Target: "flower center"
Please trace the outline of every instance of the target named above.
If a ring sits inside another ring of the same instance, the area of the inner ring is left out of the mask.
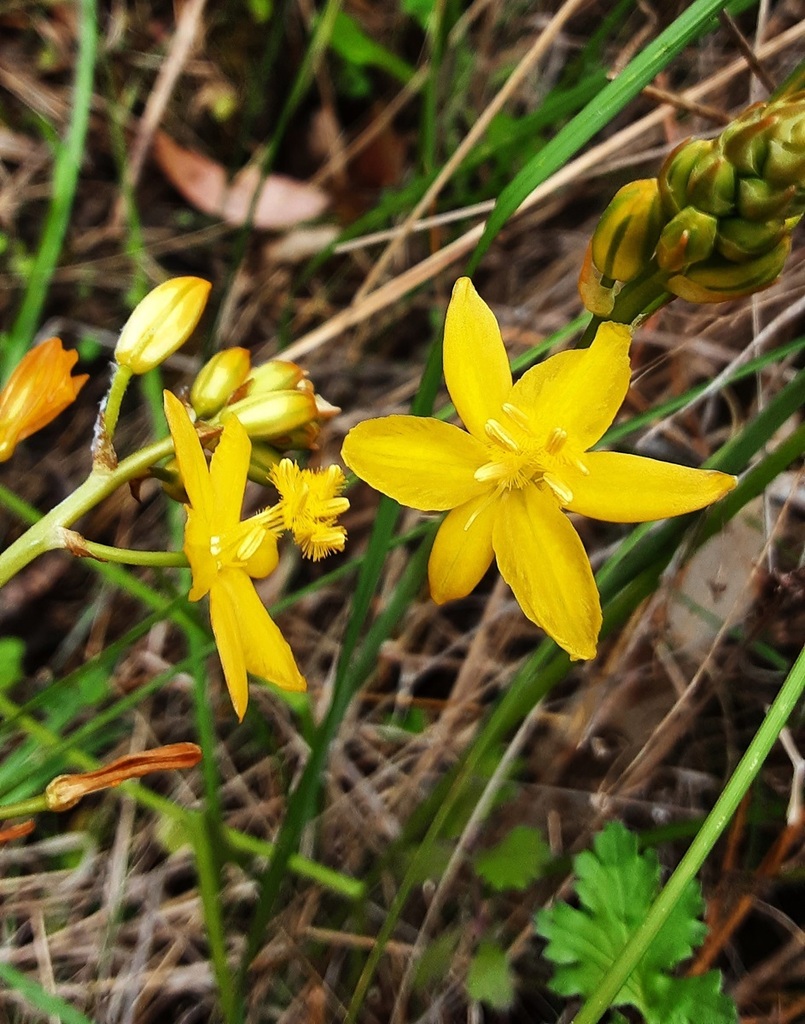
[[[545,436],[538,436],[529,419],[517,406],[507,403],[502,406],[502,420],[491,418],[485,424],[489,460],[474,473],[478,481],[493,484],[498,491],[519,489],[531,484],[544,484],[550,488],[562,504],[568,504],[574,497],[565,477],[566,468],[573,466],[587,476],[588,470],[568,439],[568,433],[562,426],[554,425]]]

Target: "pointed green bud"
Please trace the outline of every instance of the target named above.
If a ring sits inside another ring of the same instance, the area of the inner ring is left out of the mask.
[[[797,190],[795,185],[791,185],[784,189],[780,189],[759,178],[748,177],[739,180],[737,210],[741,217],[750,220],[760,221],[785,215],[786,210],[794,206]]]
[[[746,262],[735,263],[717,255],[705,262],[694,265],[683,274],[672,276],[665,285],[668,291],[688,301],[699,303],[719,302],[754,293],[772,284],[780,274],[790,249],[791,239],[787,234],[773,250]]]
[[[248,473],[248,479],[263,486],[267,486],[271,481],[271,472],[283,458],[282,452],[265,442],[254,439],[252,443],[252,448]]]
[[[615,281],[631,281],[645,268],[652,258],[662,226],[662,211],[657,180],[652,178],[639,180],[626,185],[618,191],[601,217],[592,238],[592,262],[603,277]]]
[[[667,157],[658,177],[660,193],[666,218],[669,219],[689,204],[688,181],[698,161],[709,158],[713,150],[713,142],[709,140],[689,140],[680,144]]]
[[[234,394],[244,383],[249,375],[250,367],[250,352],[237,346],[219,352],[208,361],[200,370],[193,383],[190,394],[190,403],[199,419],[207,419],[219,412]]]
[[[687,185],[688,204],[714,216],[726,216],[734,211],[736,192],[736,170],[729,161],[719,153],[713,152],[698,160],[691,171]]]
[[[692,206],[688,206],[679,212],[663,229],[657,248],[657,261],[660,267],[669,272],[675,272],[706,259],[712,254],[715,245],[718,223],[716,218],[699,210]]]
[[[187,339],[195,328],[205,307],[211,286],[209,282],[195,277],[180,277],[164,282],[148,293],[133,311],[121,332],[114,354],[119,365],[128,367],[134,374],[143,374],[160,364],[177,350]]]
[[[718,235],[716,241],[716,250],[727,259],[737,263],[745,262],[774,248],[786,233],[786,222],[779,219],[757,223],[740,218],[720,219],[718,226]]]

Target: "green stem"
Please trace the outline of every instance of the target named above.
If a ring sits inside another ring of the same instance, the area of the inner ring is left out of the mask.
[[[16,817],[29,817],[42,812],[48,810],[47,798],[44,794],[40,794],[34,797],[8,804],[0,805],[0,820],[3,820]]]
[[[181,552],[148,551],[115,547],[90,541],[71,530],[62,529],[62,536],[66,536],[68,542],[63,546],[81,557],[91,557],[100,561],[151,567],[188,567],[188,561],[185,555]]]
[[[35,558],[47,551],[63,547],[62,528],[70,526],[86,513],[115,491],[119,486],[145,474],[155,463],[171,455],[174,451],[172,438],[167,438],[147,446],[125,459],[115,468],[95,466],[87,479],[70,495],[32,526],[0,555],[0,588]]]
[[[118,420],[122,401],[133,374],[131,367],[114,364],[111,384],[103,407],[100,414],[102,427],[108,444],[112,443]]]
[[[643,956],[726,827],[756,776],[805,689],[805,647],[796,662],[743,757],[696,837],[642,923],[604,977],[595,994],[583,1005],[573,1024],[596,1024],[621,990],[630,975]]]

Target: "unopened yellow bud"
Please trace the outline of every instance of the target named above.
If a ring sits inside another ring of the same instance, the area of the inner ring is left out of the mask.
[[[284,360],[271,360],[254,368],[251,373],[250,395],[280,390],[289,390],[294,388],[305,378],[305,372],[295,363]]]
[[[190,402],[199,419],[207,419],[220,411],[238,389],[245,383],[250,371],[250,352],[237,346],[219,352],[202,367],[195,379],[191,389]]]
[[[250,437],[268,441],[279,446],[279,442],[296,431],[315,421],[317,417],[316,401],[312,393],[296,390],[283,390],[252,394],[227,406],[218,418],[223,422],[231,415],[236,416]]]
[[[201,317],[211,286],[209,282],[195,277],[182,277],[168,280],[155,288],[137,305],[124,326],[115,349],[115,358],[120,365],[128,367],[134,374],[143,374],[154,368],[170,356],[187,340]]]
[[[592,242],[592,259],[595,266],[605,278],[625,282],[633,280],[646,266],[652,258],[662,226],[662,213],[657,180],[652,178],[635,181],[623,186],[616,194],[603,214],[594,232]]]

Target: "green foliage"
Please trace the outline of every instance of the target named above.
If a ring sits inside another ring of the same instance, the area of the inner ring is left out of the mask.
[[[428,23],[435,6],[435,0],[402,0],[401,4],[403,12],[419,23],[423,30],[427,30]]]
[[[469,995],[473,1000],[485,1003],[495,1009],[504,1010],[510,1007],[514,1000],[514,983],[508,958],[504,950],[491,941],[484,940],[480,945],[471,963],[466,984]]]
[[[431,985],[444,979],[449,972],[451,962],[459,943],[461,936],[460,929],[452,928],[444,931],[431,941],[424,951],[417,964],[414,979],[414,987],[421,992]]]
[[[549,942],[544,954],[557,966],[551,986],[557,994],[591,996],[616,958],[643,921],[660,890],[660,868],[655,852],[638,853],[637,838],[618,822],[611,823],[595,838],[593,850],[580,853],[574,860],[580,910],[563,903],[537,914],[535,930]],[[720,991],[721,972],[713,971],[699,977],[675,978],[669,972],[689,956],[701,942],[707,929],[699,919],[703,904],[698,884],[694,881],[684,889],[662,928],[613,1002],[618,1005],[629,1004],[639,1009],[649,1024],[729,1024],[738,1020],[734,1003]]]
[[[22,661],[25,649],[23,642],[19,639],[14,637],[0,637],[0,692],[13,685],[23,676]]]
[[[336,17],[330,42],[331,47],[347,64],[360,69],[373,67],[386,72],[403,83],[407,83],[413,74],[413,69],[404,61],[379,43],[369,37],[354,19],[343,12],[339,12]]]
[[[509,832],[498,845],[481,853],[476,857],[475,866],[476,873],[489,885],[497,891],[512,890],[522,890],[542,875],[545,865],[551,857],[550,850],[538,830],[525,826],[517,826]]]

